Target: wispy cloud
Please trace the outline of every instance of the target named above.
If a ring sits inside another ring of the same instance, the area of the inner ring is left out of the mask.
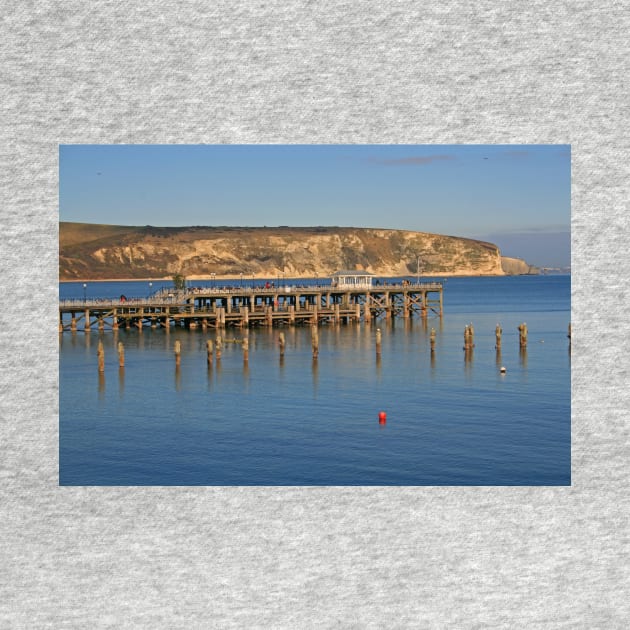
[[[456,156],[445,154],[435,154],[437,155],[419,156],[412,156],[403,158],[389,159],[369,158],[369,162],[376,164],[390,166],[425,165],[438,161],[443,161],[454,160]]]

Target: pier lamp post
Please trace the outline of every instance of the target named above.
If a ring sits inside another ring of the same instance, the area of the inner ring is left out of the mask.
[[[152,282],[149,282],[149,297],[151,296],[152,290]]]
[[[87,284],[85,283],[83,283],[84,300],[85,303],[86,301],[86,294]]]
[[[243,281],[243,274],[241,271],[240,276],[240,286],[242,289]]]
[[[215,285],[216,275],[217,274],[213,272],[212,274],[211,272],[211,279],[212,287],[214,290]]]
[[[419,284],[420,272],[420,256],[418,256],[417,259],[417,284]]]

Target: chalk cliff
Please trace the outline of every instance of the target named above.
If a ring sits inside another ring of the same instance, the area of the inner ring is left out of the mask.
[[[518,258],[508,257],[502,256],[502,267],[505,274],[512,275],[534,275],[539,274],[539,269]]]
[[[287,277],[324,277],[342,269],[364,270],[380,276],[416,275],[419,257],[421,275],[505,275],[500,249],[490,243],[464,238],[419,232],[384,229],[329,227],[292,228],[288,227],[243,228],[237,227],[138,227],[99,225],[61,222],[60,227],[60,242],[59,271],[61,280],[153,278],[166,278],[179,273],[190,279],[207,278],[213,273],[218,277],[236,277],[240,275],[273,278],[283,274]]]

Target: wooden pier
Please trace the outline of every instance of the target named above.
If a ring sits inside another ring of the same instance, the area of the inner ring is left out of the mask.
[[[426,317],[430,313],[443,316],[443,286],[441,282],[419,283],[377,285],[366,288],[341,288],[330,285],[316,286],[257,288],[205,288],[161,293],[147,298],[119,299],[64,300],[59,302],[59,331],[82,331],[128,328],[160,327],[183,326],[192,329],[286,325],[345,323],[394,318]]]

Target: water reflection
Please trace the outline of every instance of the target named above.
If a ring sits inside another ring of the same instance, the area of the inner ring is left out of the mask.
[[[522,346],[519,350],[519,361],[522,368],[527,368],[527,348]]]
[[[125,378],[125,367],[121,366],[118,371],[119,394],[121,400],[124,396]]]
[[[312,377],[313,391],[313,398],[317,398],[319,379],[319,366],[317,358],[313,358],[311,364]]]
[[[99,371],[98,374],[98,394],[99,400],[103,400],[104,399],[105,389],[105,377],[104,372]]]
[[[181,369],[179,365],[176,365],[175,370],[175,381],[174,379],[175,386],[175,390],[178,392],[182,391],[181,390]]]

